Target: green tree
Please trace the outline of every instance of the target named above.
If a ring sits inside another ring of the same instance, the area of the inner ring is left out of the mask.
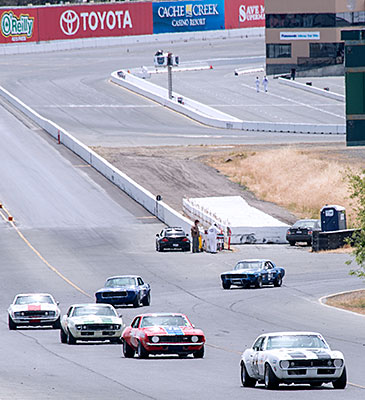
[[[350,264],[355,261],[357,265],[357,269],[351,269],[350,274],[361,278],[365,278],[365,169],[359,174],[349,173],[348,176],[349,181],[350,197],[355,201],[357,209],[357,215],[356,222],[360,230],[355,232],[351,240],[350,241],[354,249],[353,252],[354,260],[346,262]]]

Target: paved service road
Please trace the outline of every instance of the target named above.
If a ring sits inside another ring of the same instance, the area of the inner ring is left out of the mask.
[[[211,128],[202,125],[109,82],[110,73],[121,68],[135,68],[144,65],[151,66],[156,47],[162,47],[179,55],[183,62],[191,63],[201,62],[214,65],[213,70],[174,74],[174,87],[184,94],[243,119],[253,120],[309,122],[316,123],[344,123],[344,108],[343,103],[302,92],[270,81],[268,94],[256,93],[254,89],[254,75],[234,77],[234,68],[256,68],[264,63],[264,39],[252,38],[182,43],[137,44],[126,46],[35,54],[4,56],[0,61],[0,84],[44,116],[53,120],[86,144],[91,145],[120,146],[249,143],[279,143],[345,141],[344,135],[317,135],[264,132],[248,132]],[[157,82],[166,85],[166,75],[151,78]]]
[[[333,398],[355,400],[364,399],[365,387],[363,361],[365,356],[364,317],[324,307],[318,303],[318,297],[338,291],[362,287],[362,282],[348,275],[347,254],[312,254],[305,248],[292,248],[286,245],[270,246],[242,246],[232,253],[216,254],[155,253],[154,248],[154,235],[162,225],[104,179],[30,123],[25,126],[13,115],[0,107],[2,142],[0,150],[0,200],[16,219],[15,227],[0,218],[0,301],[1,305],[0,344],[0,375],[1,399],[97,399],[110,397],[124,399],[130,397],[137,399],[219,399],[249,397],[255,399],[280,399],[294,396],[298,399],[324,399]],[[167,357],[155,357],[145,360],[122,358],[120,345],[100,344],[82,344],[71,346],[60,343],[58,330],[32,329],[8,330],[6,310],[16,292],[48,291],[56,297],[64,313],[70,303],[93,301],[93,294],[102,284],[106,277],[124,273],[141,274],[152,286],[152,305],[138,310],[128,307],[119,309],[127,324],[140,311],[174,311],[186,313],[195,325],[203,329],[207,338],[206,358],[202,359]],[[260,386],[253,389],[241,388],[239,380],[239,355],[262,332],[293,329],[321,331],[334,348],[342,350],[345,355],[351,383],[345,391],[334,391],[329,384],[317,389],[291,386],[269,393]],[[239,258],[268,257],[287,269],[283,288],[221,290],[219,273],[230,268]]]

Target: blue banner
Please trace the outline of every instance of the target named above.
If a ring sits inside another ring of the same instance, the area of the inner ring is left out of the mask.
[[[170,2],[153,2],[153,33],[183,32],[188,31],[195,31],[214,30],[225,29],[224,6],[224,0],[193,1],[188,2],[186,1]]]

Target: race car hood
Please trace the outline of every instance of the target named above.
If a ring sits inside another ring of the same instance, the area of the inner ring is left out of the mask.
[[[328,349],[318,348],[315,349],[311,348],[293,348],[289,349],[279,349],[266,351],[273,356],[280,360],[305,359],[330,359],[337,358],[342,359],[344,358],[341,352],[337,351],[332,351]]]
[[[131,291],[136,291],[137,289],[138,288],[134,285],[128,285],[130,286],[126,286],[114,288],[105,288],[105,287],[98,290],[96,293],[111,292],[117,292],[125,290],[126,291],[130,290]]]
[[[9,309],[14,312],[31,311],[58,311],[58,306],[53,304],[41,303],[35,303],[35,304],[15,305],[11,305]]]
[[[146,335],[150,336],[153,335],[199,335],[204,336],[203,332],[199,329],[197,329],[192,327],[188,327],[182,326],[183,327],[170,326],[172,327],[166,326],[152,326],[154,327],[150,327],[142,328],[142,329]]]
[[[255,275],[253,274],[258,273],[258,270],[246,269],[241,269],[239,270],[235,270],[227,271],[220,274],[223,275],[240,274],[246,274]]]
[[[84,316],[76,317],[72,317],[68,320],[75,324],[99,324],[110,323],[123,325],[121,318],[113,316],[103,316],[91,315],[88,315]]]

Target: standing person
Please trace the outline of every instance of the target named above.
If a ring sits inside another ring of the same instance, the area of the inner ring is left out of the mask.
[[[216,224],[213,224],[208,230],[208,235],[209,251],[212,253],[216,253],[217,251],[217,234],[219,231]]]
[[[256,77],[255,83],[256,85],[256,90],[258,94],[260,90],[260,81],[259,77]]]
[[[199,239],[200,235],[199,228],[198,223],[199,225],[199,220],[195,220],[194,224],[191,229],[192,243],[192,252],[194,253],[199,252]]]
[[[265,92],[269,91],[268,90],[268,80],[266,75],[265,75],[262,82],[264,89]]]

